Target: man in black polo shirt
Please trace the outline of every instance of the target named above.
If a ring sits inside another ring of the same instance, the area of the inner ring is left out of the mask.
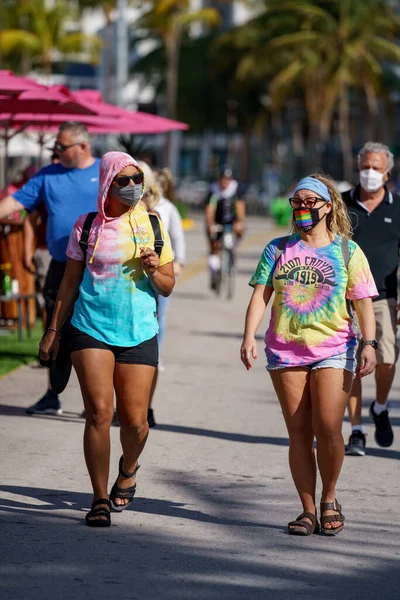
[[[375,425],[375,439],[378,445],[389,448],[393,442],[393,434],[387,408],[387,401],[395,373],[395,365],[399,352],[396,339],[397,321],[397,281],[398,251],[400,240],[400,197],[392,194],[385,185],[389,178],[394,162],[390,149],[384,144],[369,142],[359,151],[358,160],[360,184],[342,196],[347,206],[354,233],[353,240],[357,242],[366,255],[380,295],[373,303],[377,326],[377,364],[375,373],[376,387],[376,400],[371,404],[370,413]],[[361,421],[361,380],[358,376],[354,381],[348,406],[352,432],[346,450],[347,455],[365,456],[365,437]]]

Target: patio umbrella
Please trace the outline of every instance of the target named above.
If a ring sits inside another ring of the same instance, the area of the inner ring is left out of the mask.
[[[15,97],[10,98],[0,93],[0,114],[8,113],[12,114],[23,113],[58,114],[65,114],[67,113],[76,115],[81,114],[98,114],[98,111],[94,110],[88,106],[82,104],[70,94],[67,88],[54,90],[54,89],[44,87],[44,89],[24,91],[20,93]]]
[[[114,105],[102,102],[102,98],[101,93],[95,90],[81,90],[72,93],[72,96],[83,105],[95,111],[99,115],[107,119],[113,118],[116,120],[113,130],[105,131],[100,127],[92,133],[123,133],[150,134],[163,133],[176,130],[186,130],[190,127],[187,124],[174,120],[144,112],[131,110]]]
[[[12,72],[7,70],[0,70],[0,95],[6,95],[13,96],[27,90],[43,90],[47,88],[32,79],[16,75]]]
[[[96,115],[95,111],[84,105],[70,95],[68,88],[59,86],[53,90],[43,86],[36,90],[29,90],[21,92],[11,98],[0,93],[0,111],[1,115],[0,126],[3,130],[0,136],[4,142],[5,148],[4,164],[5,168],[5,183],[7,188],[8,178],[7,168],[8,164],[8,144],[14,135],[23,131],[30,124],[40,122],[41,124],[50,123],[53,116],[57,115],[61,118],[55,122],[59,124],[67,120],[76,119],[82,120],[83,115]]]

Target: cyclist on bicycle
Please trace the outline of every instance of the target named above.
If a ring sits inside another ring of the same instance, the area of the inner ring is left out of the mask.
[[[227,167],[220,174],[217,182],[212,184],[205,202],[205,214],[207,235],[210,243],[210,253],[208,261],[211,279],[211,289],[217,289],[221,266],[220,252],[221,250],[221,242],[224,226],[231,226],[236,238],[241,238],[244,232],[245,216],[245,204],[242,198],[243,192],[240,185],[233,177],[232,170]]]

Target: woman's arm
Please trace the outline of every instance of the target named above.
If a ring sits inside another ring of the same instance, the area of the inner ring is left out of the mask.
[[[173,261],[162,266],[159,266],[160,259],[156,252],[148,248],[141,248],[140,253],[140,257],[142,261],[142,265],[149,278],[151,284],[155,292],[166,297],[171,294],[175,284],[175,278],[173,266]]]
[[[246,313],[245,326],[244,334],[240,352],[241,352],[241,359],[247,370],[252,369],[252,364],[250,358],[257,359],[257,355],[255,335],[264,315],[265,310],[273,293],[273,288],[260,284],[256,284]]]
[[[85,267],[85,262],[74,260],[68,257],[65,273],[60,286],[57,297],[54,311],[50,326],[45,336],[40,343],[40,355],[43,360],[48,360],[56,357],[58,350],[58,339],[60,330],[72,309],[77,296],[80,284],[81,283]]]
[[[376,324],[372,301],[371,297],[353,301],[355,307],[360,328],[363,340],[371,340],[375,339],[376,333]],[[370,345],[365,345],[362,350],[359,372],[360,377],[363,377],[373,372],[376,365],[376,353],[374,348]]]

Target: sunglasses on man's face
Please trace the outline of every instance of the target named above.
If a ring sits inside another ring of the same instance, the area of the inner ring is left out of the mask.
[[[131,180],[135,185],[138,184],[143,184],[144,178],[143,172],[139,172],[132,175],[123,175],[115,177],[114,182],[120,187],[127,187]]]
[[[54,145],[54,151],[58,153],[63,153],[68,149],[74,146],[79,145],[83,142],[79,142],[73,143],[69,145],[64,145],[58,142],[57,141]]]

